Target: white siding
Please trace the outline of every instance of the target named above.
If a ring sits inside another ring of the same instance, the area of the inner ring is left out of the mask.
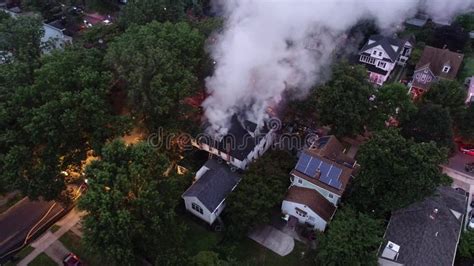
[[[326,198],[329,201],[336,206],[339,202],[340,196],[336,194],[318,186],[302,178],[293,175],[293,177],[292,184],[296,186],[312,189],[316,191]]]
[[[210,224],[212,224],[216,218],[216,215],[211,213],[202,203],[195,197],[183,197],[185,204],[186,209],[193,214],[198,217]],[[194,203],[200,206],[203,210],[203,215],[192,208],[192,203]]]
[[[303,224],[306,223],[312,224],[314,228],[320,231],[324,231],[326,227],[327,223],[324,219],[323,219],[310,208],[308,206],[301,204],[289,201],[283,200],[281,209],[283,214],[288,214],[297,218],[299,222]],[[306,212],[307,213],[306,217],[301,216],[301,215],[296,212],[296,208],[298,208]]]

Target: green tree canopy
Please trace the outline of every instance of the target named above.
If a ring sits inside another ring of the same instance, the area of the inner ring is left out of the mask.
[[[23,63],[27,64],[28,68],[27,69],[29,75],[33,75],[33,70],[38,66],[38,62],[41,55],[41,45],[42,47],[41,39],[44,33],[41,20],[40,18],[31,16],[20,16],[16,17],[10,17],[1,19],[0,24],[1,39],[0,42],[0,56],[5,56],[8,60],[10,57],[7,53],[11,53],[11,59]],[[4,13],[1,10],[0,13]]]
[[[181,0],[129,0],[127,4],[123,9],[119,21],[120,24],[125,27],[129,27],[133,24],[143,25],[153,21],[164,22],[178,22],[185,18],[185,1]]]
[[[364,132],[365,128],[369,123],[373,117],[373,113],[371,109],[373,105],[372,99],[376,92],[373,86],[367,81],[367,72],[363,66],[357,65],[351,65],[346,62],[342,62],[334,67],[333,74],[333,79],[316,91],[317,97],[317,107],[319,111],[320,120],[323,125],[331,125],[332,133],[338,136],[345,136],[356,135]]]
[[[89,181],[89,187],[87,193],[80,199],[79,207],[88,212],[84,218],[84,241],[91,252],[101,255],[121,265],[133,265],[142,257],[155,261],[160,261],[159,265],[177,265],[183,263],[186,258],[179,247],[182,243],[185,227],[175,219],[174,209],[176,202],[166,199],[160,191],[164,181],[168,179],[162,175],[170,163],[166,156],[159,153],[147,143],[139,143],[132,146],[126,146],[120,141],[114,141],[104,147],[101,160],[93,161],[86,169],[86,176]]]
[[[456,121],[456,127],[459,134],[464,140],[469,141],[474,141],[474,106],[472,103],[471,105],[462,111],[458,117]]]
[[[321,235],[317,251],[316,262],[321,265],[377,265],[377,251],[382,240],[383,230],[382,222],[362,213],[356,211],[348,207],[345,207],[337,212],[335,217],[324,234]]]
[[[378,91],[377,90],[375,104],[376,102],[376,109],[373,110],[379,118],[373,121],[375,128],[382,129],[385,127],[385,122],[391,117],[396,119],[402,123],[408,120],[416,111],[416,107],[408,95],[406,87],[400,84],[390,84],[382,86]]]
[[[110,74],[103,70],[100,57],[95,50],[75,49],[67,49],[62,52],[56,52],[42,58],[42,66],[35,71],[33,84],[3,76],[3,74],[14,74],[13,78],[22,78],[25,74],[17,72],[23,69],[21,64],[7,64],[0,67],[0,80],[5,80],[9,84],[18,83],[10,88],[0,86],[0,90],[6,93],[1,96],[0,113],[0,179],[7,184],[7,189],[18,189],[32,198],[43,196],[49,199],[55,198],[64,187],[64,178],[58,175],[61,171],[71,167],[78,167],[86,157],[86,152],[92,149],[99,151],[104,141],[115,135],[122,134],[121,119],[112,115],[110,106],[107,100],[107,93],[110,82]]]
[[[357,206],[359,210],[368,213],[373,212],[382,216],[391,211],[407,206],[432,194],[437,186],[449,183],[450,179],[440,172],[439,164],[446,162],[447,158],[446,152],[440,149],[433,143],[416,143],[412,140],[403,138],[396,129],[379,131],[374,134],[373,138],[361,146],[357,157],[362,169],[353,183],[353,191],[350,197],[350,202]]]
[[[458,255],[464,258],[474,259],[474,231],[463,231],[460,240],[458,248]]]
[[[452,126],[453,123],[448,110],[439,105],[428,103],[420,106],[417,113],[413,115],[411,119],[402,125],[402,134],[406,137],[412,138],[418,142],[428,142],[433,141],[441,147],[444,147],[450,149],[454,149],[453,131]]]
[[[456,81],[442,80],[437,82],[431,86],[427,93],[423,96],[422,101],[425,103],[431,103],[436,104],[448,109],[453,117],[464,107],[464,103],[466,99],[466,90]]]
[[[111,44],[106,55],[106,62],[115,70],[119,77],[127,82],[129,100],[134,112],[144,118],[152,128],[171,120],[170,114],[173,114],[172,121],[176,121],[180,116],[181,106],[181,100],[192,93],[197,81],[195,74],[203,52],[203,37],[196,29],[192,29],[187,23],[176,23],[178,24],[152,22],[144,26],[135,26],[131,27]]]
[[[266,154],[251,166],[245,173],[236,189],[230,195],[227,200],[226,213],[228,219],[231,226],[230,230],[233,237],[241,237],[245,236],[247,232],[255,226],[266,223],[270,220],[272,208],[280,204],[284,196],[289,183],[289,178],[288,174],[294,166],[294,159],[287,153],[283,151],[274,151]]]

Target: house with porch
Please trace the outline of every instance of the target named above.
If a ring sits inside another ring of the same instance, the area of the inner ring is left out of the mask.
[[[467,198],[465,194],[461,193],[450,187],[441,187],[436,190],[435,194],[420,201],[412,204],[405,208],[393,212],[386,230],[383,242],[378,253],[378,259],[379,265],[385,266],[410,265],[454,265],[455,258],[461,232],[466,211]]]
[[[193,183],[182,195],[185,205],[186,210],[211,225],[213,224],[225,207],[225,200],[228,194],[234,190],[240,181],[240,176],[231,170],[227,164],[220,162],[220,163],[215,159],[209,159],[197,172]]]
[[[453,52],[446,49],[442,49],[429,46],[425,46],[422,55],[415,68],[412,81],[409,83],[410,91],[415,98],[428,90],[432,84],[442,79],[451,80],[455,79],[459,70],[460,70],[464,55],[459,53]]]
[[[406,63],[412,51],[415,44],[414,37],[409,37],[401,39],[397,38],[387,37],[380,35],[372,35],[368,40],[359,53],[359,62],[365,65],[369,74],[369,80],[374,84],[379,85],[383,85],[394,69],[396,65],[404,66]]]
[[[300,211],[296,210],[296,204],[289,204],[289,202],[296,202],[293,196],[285,199],[282,205],[282,212],[288,220],[293,216],[297,218],[300,223],[306,224],[318,230],[324,231],[326,225],[332,217],[332,215],[327,215],[331,209],[326,206],[332,205],[335,211],[348,184],[352,177],[353,172],[357,169],[357,165],[356,161],[345,154],[343,145],[338,141],[336,137],[331,135],[322,137],[315,141],[311,146],[300,153],[298,161],[295,167],[290,174],[291,185],[288,194],[293,194],[297,192],[289,193],[293,189],[303,194],[314,194],[311,197],[305,196],[306,202],[313,201],[313,204],[304,204],[307,206],[313,206],[317,205],[325,208],[310,208],[317,215],[310,219],[308,214],[302,216]],[[317,192],[317,195],[309,192]],[[323,224],[322,220],[326,221]]]
[[[231,120],[231,125],[226,135],[222,137],[217,138],[204,134],[192,140],[192,145],[217,157],[219,161],[223,161],[229,165],[233,171],[240,169],[244,170],[248,168],[249,164],[263,155],[265,152],[272,144],[276,137],[275,128],[273,128],[269,125],[264,125],[260,126],[256,123],[240,117],[236,115],[234,115]]]

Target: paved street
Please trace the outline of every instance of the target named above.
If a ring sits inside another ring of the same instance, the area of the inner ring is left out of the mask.
[[[26,237],[30,236],[34,233],[43,225],[62,212],[63,208],[59,204],[55,204],[53,201],[49,202],[41,201],[30,201],[29,199],[25,198],[7,211],[0,215],[0,256],[2,256],[13,248],[18,246],[24,243]]]
[[[50,256],[53,260],[61,262],[65,255],[67,255],[68,251],[58,240],[59,238],[77,224],[80,220],[80,213],[74,209],[60,221],[56,224],[60,227],[56,232],[52,233],[48,231],[41,237],[32,243],[31,246],[35,249],[18,264],[20,266],[25,266],[33,260],[40,254],[46,251],[46,254]],[[57,242],[60,244],[53,244]],[[52,249],[50,247],[53,245]]]

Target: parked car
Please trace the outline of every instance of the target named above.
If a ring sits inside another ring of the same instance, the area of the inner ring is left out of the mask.
[[[66,266],[81,266],[82,264],[78,257],[74,254],[73,253],[69,253],[63,260],[63,265]]]
[[[474,170],[474,162],[469,162],[471,163],[466,163],[465,166],[465,171],[468,172],[473,172]]]
[[[463,143],[459,144],[459,150],[463,153],[469,155],[474,156],[474,145],[466,144],[461,144]]]

